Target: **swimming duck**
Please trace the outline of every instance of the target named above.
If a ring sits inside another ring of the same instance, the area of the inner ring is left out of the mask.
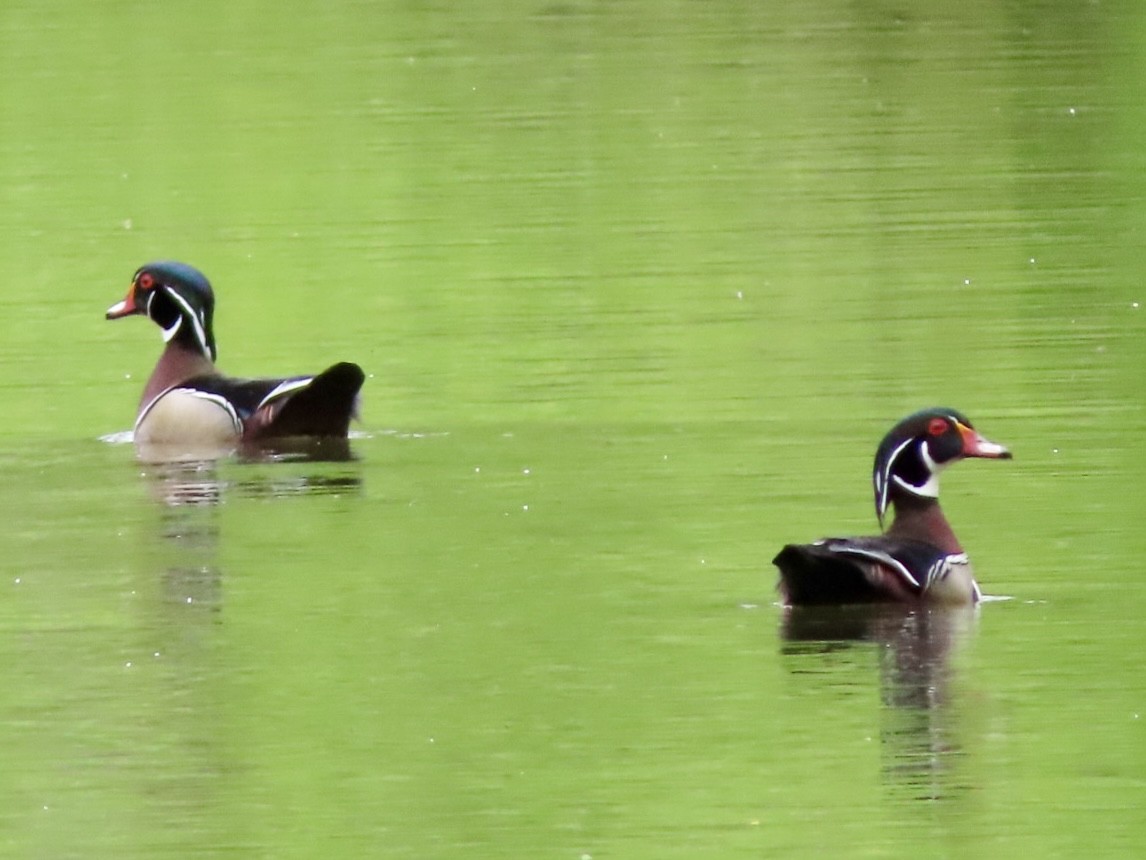
[[[950,408],[929,408],[901,419],[882,440],[876,452],[873,474],[875,509],[881,527],[890,507],[893,512],[891,526],[879,536],[825,538],[808,545],[786,545],[772,561],[780,570],[779,590],[787,605],[886,602],[971,604],[979,601],[982,595],[967,557],[938,503],[938,475],[944,468],[964,458],[1011,459],[1010,450],[981,436],[963,414]]]
[[[357,364],[338,362],[317,375],[264,379],[242,379],[222,375],[215,366],[217,352],[213,330],[214,293],[204,273],[185,263],[159,260],[136,270],[126,297],[105,312],[108,320],[144,314],[160,327],[166,345],[143,390],[134,427],[134,440],[139,445],[219,447],[291,437],[346,437],[365,375]]]

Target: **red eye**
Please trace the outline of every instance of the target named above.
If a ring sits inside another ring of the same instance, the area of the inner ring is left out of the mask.
[[[138,285],[143,289],[148,290],[154,286],[154,278],[148,273],[142,273],[137,280]]]
[[[949,428],[949,424],[946,420],[939,418],[934,418],[929,422],[928,429],[929,436],[940,436],[947,432]]]

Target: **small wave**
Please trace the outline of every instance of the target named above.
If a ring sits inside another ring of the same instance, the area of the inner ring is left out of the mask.
[[[450,436],[449,431],[425,432],[407,431],[395,429],[380,430],[375,434],[366,433],[362,431],[351,431],[350,438],[373,438],[375,435],[380,436],[387,436],[402,439],[419,439],[440,438]]]
[[[1005,595],[991,595],[983,594],[980,599],[980,602],[984,603],[991,602],[1003,602],[1015,599],[1011,596]]]

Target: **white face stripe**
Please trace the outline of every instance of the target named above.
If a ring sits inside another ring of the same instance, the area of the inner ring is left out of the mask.
[[[896,460],[903,451],[915,439],[909,438],[897,446],[885,463],[884,467],[876,476],[878,499],[877,514],[881,520],[886,512],[889,502],[890,480],[892,470]]]
[[[182,317],[178,315],[175,321],[170,327],[166,327],[161,326],[162,335],[165,343],[170,342],[180,330],[182,321]],[[154,291],[147,293],[147,299],[145,308],[149,318],[154,319],[151,315],[151,306],[156,294]]]
[[[933,498],[938,498],[939,493],[938,478],[939,473],[950,464],[950,461],[942,464],[936,463],[930,455],[928,443],[923,439],[920,443],[920,451],[921,457],[929,473],[929,479],[921,486],[912,489],[916,494]]]
[[[182,319],[180,315],[171,327],[167,328],[161,328],[163,336],[164,342],[170,342],[179,331],[181,327]]]
[[[938,479],[936,475],[932,474],[924,484],[917,486],[909,483],[901,478],[897,474],[892,476],[896,484],[913,495],[931,498],[938,498]]]
[[[195,336],[202,352],[207,358],[212,359],[205,331],[206,325],[202,310],[197,311],[181,296],[173,289],[166,285],[161,286],[170,298],[178,304],[183,310],[183,316],[191,320]],[[167,342],[177,333],[181,324],[177,322],[170,330],[164,328],[164,338]]]

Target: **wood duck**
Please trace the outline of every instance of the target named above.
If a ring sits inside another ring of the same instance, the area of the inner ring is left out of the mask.
[[[134,440],[138,445],[218,447],[296,437],[346,437],[365,375],[358,364],[339,362],[317,375],[267,379],[240,379],[222,375],[215,366],[216,350],[212,324],[215,297],[206,276],[192,266],[171,260],[146,264],[135,272],[126,298],[107,310],[106,319],[117,319],[136,314],[146,315],[161,328],[166,345],[143,391],[134,428]]]
[[[1009,450],[982,437],[963,414],[948,408],[931,408],[913,414],[899,421],[882,440],[876,452],[873,475],[875,509],[882,527],[889,506],[895,510],[891,526],[880,536],[826,538],[807,545],[786,545],[772,561],[780,570],[779,592],[787,605],[887,602],[971,604],[982,597],[968,559],[938,503],[938,475],[948,465],[968,457],[1011,459]]]

